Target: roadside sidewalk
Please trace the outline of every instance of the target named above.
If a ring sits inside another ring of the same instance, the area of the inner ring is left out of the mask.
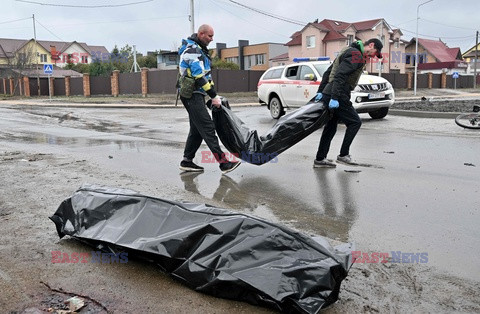
[[[138,109],[167,108],[173,108],[177,107],[183,109],[183,104],[179,101],[175,107],[175,102],[158,104],[146,103],[125,102],[111,103],[98,101],[84,102],[71,102],[53,99],[51,101],[48,99],[36,99],[32,98],[30,99],[24,98],[26,99],[8,100],[0,100],[0,104],[13,105],[33,106],[48,107],[58,107],[77,108],[81,107],[96,108],[134,108]],[[259,103],[248,102],[244,103],[239,102],[237,103],[229,103],[231,107],[242,106],[259,106]]]
[[[417,95],[414,95],[414,90],[395,90],[395,101],[420,101],[425,98],[431,101],[437,100],[448,99],[471,99],[480,98],[480,89],[441,89],[417,89]]]

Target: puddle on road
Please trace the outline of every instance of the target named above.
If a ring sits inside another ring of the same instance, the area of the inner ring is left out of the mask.
[[[142,147],[164,147],[179,148],[183,146],[183,143],[153,140],[142,140],[138,141],[132,140],[117,140],[80,137],[65,137],[42,133],[19,133],[13,134],[6,132],[0,132],[0,139],[12,142],[36,144],[45,144],[57,146],[83,147],[88,146],[117,145],[119,149],[124,148],[133,148],[131,149]]]

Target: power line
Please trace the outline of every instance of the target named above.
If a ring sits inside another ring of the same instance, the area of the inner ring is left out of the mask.
[[[86,25],[99,24],[118,23],[131,22],[142,21],[146,21],[161,20],[166,19],[183,18],[188,16],[189,15],[184,15],[182,16],[161,17],[154,18],[138,19],[122,20],[102,21],[91,22],[83,23],[68,24],[64,24],[56,25],[58,24],[52,25],[58,27]]]
[[[27,17],[29,18],[18,19],[16,20],[12,20],[1,22],[0,23],[0,24],[4,24],[11,23],[19,21],[31,19],[31,17]]]
[[[470,28],[455,26],[445,24],[432,21],[425,19],[421,19],[424,21],[435,24],[449,27],[461,29],[475,31],[477,30],[475,29]]]
[[[263,15],[290,23],[302,26],[304,26],[307,24],[306,22],[298,21],[270,13],[242,4],[232,0],[229,0],[230,2],[242,7],[258,13]]]
[[[216,4],[218,7],[222,9],[236,17],[258,27],[275,34],[286,38],[290,37],[285,35],[286,34],[281,34],[270,30],[265,28],[261,25],[256,24],[235,14],[232,12],[222,7],[217,4]],[[219,1],[215,0],[209,0],[213,3],[214,1],[217,2]]]
[[[63,44],[61,48],[60,47],[59,51],[62,51],[65,46],[67,43],[68,42],[64,40],[56,35],[52,32],[46,27],[41,23],[37,20],[39,19],[35,19],[35,23],[36,22],[40,25],[51,34],[62,42],[63,42]]]
[[[59,37],[48,29],[48,28],[41,23],[40,23],[38,19],[35,19],[36,22],[51,34],[58,39],[63,42],[67,42],[66,41]]]
[[[474,35],[459,37],[452,37],[436,36],[424,34],[419,34],[421,33],[417,34],[420,35],[424,37],[436,38],[451,39],[459,39],[472,38],[476,37]],[[400,27],[396,25],[391,24],[391,26],[395,27],[403,31],[404,32],[415,34],[417,33]]]
[[[21,2],[35,4],[46,6],[66,7],[81,8],[105,8],[110,7],[108,8],[115,7],[120,7],[133,5],[145,3],[155,1],[153,0],[147,0],[141,1],[122,4],[101,5],[70,5],[64,4],[46,3],[24,0],[16,0],[14,1]]]

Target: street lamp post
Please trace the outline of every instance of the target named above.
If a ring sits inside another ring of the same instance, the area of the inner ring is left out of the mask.
[[[416,30],[416,39],[415,58],[415,64],[414,83],[414,95],[416,95],[417,87],[417,75],[418,59],[419,61],[418,54],[418,28],[419,12],[419,7],[434,0],[429,0],[418,5],[417,7],[417,11]]]

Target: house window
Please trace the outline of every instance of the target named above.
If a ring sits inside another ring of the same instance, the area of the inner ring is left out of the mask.
[[[40,62],[47,62],[47,54],[40,54]]]
[[[406,55],[405,62],[406,64],[410,64],[411,62],[411,55]]]
[[[235,64],[239,64],[239,60],[238,57],[228,57],[224,59],[228,62],[230,62]]]
[[[255,60],[255,55],[244,56],[244,66],[246,70],[249,70],[252,66],[256,65],[254,64]]]
[[[255,61],[257,65],[261,65],[265,64],[265,54],[258,54],[256,55],[255,56]]]
[[[306,42],[307,48],[314,48],[315,46],[315,36],[306,36]]]
[[[419,56],[419,64],[424,63],[426,62],[424,60],[425,54],[419,54],[418,58]]]
[[[86,55],[82,55],[81,58],[81,62],[84,63],[88,63],[88,56]]]
[[[394,48],[399,48],[399,41],[395,41],[394,44]]]
[[[24,63],[27,62],[26,53],[19,53],[18,58],[18,59],[20,63]]]
[[[353,43],[353,35],[347,35],[347,46],[348,46]]]

